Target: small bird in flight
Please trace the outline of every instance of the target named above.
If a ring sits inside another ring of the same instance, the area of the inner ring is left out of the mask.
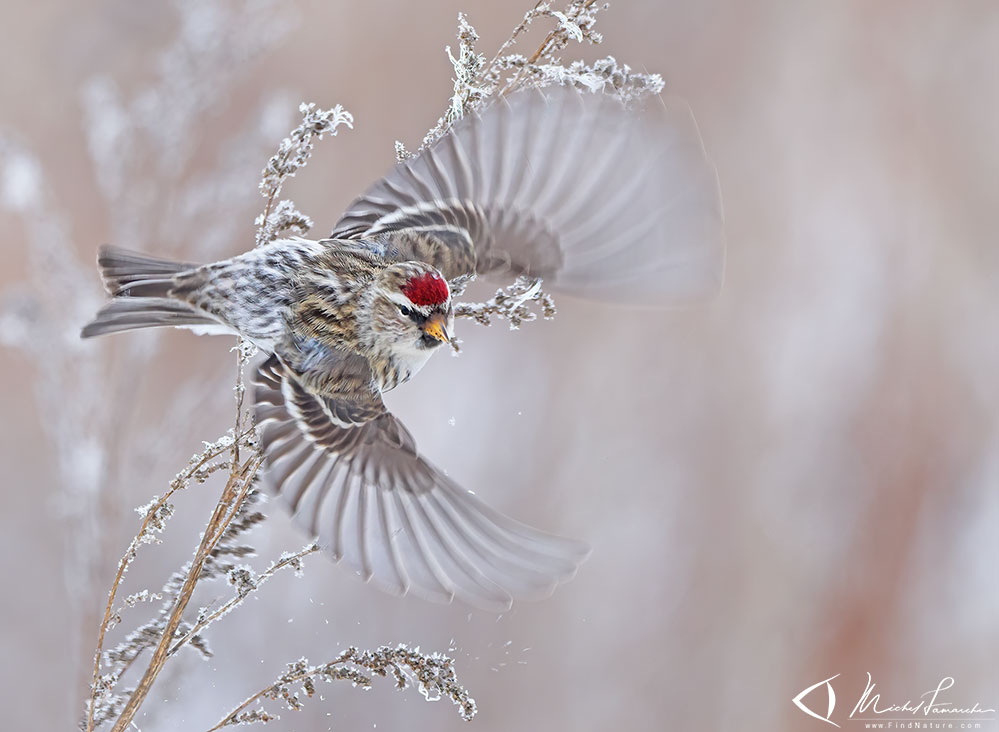
[[[400,163],[349,207],[327,240],[281,239],[212,265],[180,263],[110,247],[100,249],[97,262],[111,300],[82,331],[83,338],[154,326],[178,326],[201,332],[239,334],[269,355],[257,369],[254,411],[265,455],[265,478],[299,523],[332,557],[390,592],[447,602],[456,597],[475,606],[502,612],[516,600],[543,598],[572,575],[589,551],[584,544],[536,530],[502,515],[459,486],[419,454],[410,432],[386,409],[381,394],[411,379],[455,331],[450,282],[460,277],[523,275],[542,279],[553,291],[624,305],[663,306],[700,299],[720,287],[724,257],[721,204],[715,171],[706,157],[694,119],[683,102],[656,100],[639,113],[607,95],[555,87],[517,92],[457,121],[445,135],[418,155]]]

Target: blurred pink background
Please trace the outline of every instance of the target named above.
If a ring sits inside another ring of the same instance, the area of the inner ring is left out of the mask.
[[[543,603],[521,605],[502,616],[384,596],[318,556],[308,559],[304,577],[279,576],[208,635],[217,655],[207,663],[190,652],[172,661],[136,720],[143,730],[206,729],[302,655],[321,662],[343,646],[405,642],[451,653],[481,712],[467,728],[452,708],[378,680],[370,693],[335,685],[267,730],[621,729],[816,730],[828,728],[790,703],[803,688],[833,675],[844,729],[864,727],[845,718],[871,673],[886,701],[911,699],[953,676],[947,699],[958,706],[999,707],[999,334],[999,140],[999,7],[993,2],[619,2],[601,15],[602,47],[566,49],[565,58],[605,56],[665,75],[668,90],[689,100],[722,183],[730,248],[723,295],[705,309],[632,312],[559,297],[559,317],[515,331],[460,322],[461,357],[437,356],[414,382],[389,397],[428,455],[492,504],[533,525],[588,541],[595,550],[576,578]],[[344,104],[356,126],[320,143],[310,164],[285,191],[327,234],[345,204],[392,164],[394,139],[415,148],[449,99],[456,14],[465,11],[489,57],[528,7],[511,2],[130,2],[89,0],[10,6],[0,56],[0,205],[5,265],[0,273],[0,375],[4,383],[0,547],[6,592],[0,608],[5,730],[70,729],[80,713],[98,621],[116,563],[139,521],[132,510],[163,490],[189,457],[232,424],[232,343],[171,332],[80,343],[74,334],[103,297],[92,259],[101,242],[198,259],[226,257],[252,246],[260,168],[294,122],[299,100]],[[126,593],[158,586],[192,552],[219,485],[211,482],[182,494],[162,545],[145,548],[127,578]],[[305,543],[277,506],[255,537],[260,565]],[[142,606],[125,614],[124,629],[148,617]],[[230,596],[220,584],[199,601]]]

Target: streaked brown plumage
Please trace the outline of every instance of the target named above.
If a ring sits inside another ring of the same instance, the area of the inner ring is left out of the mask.
[[[551,289],[623,304],[664,305],[708,295],[720,285],[724,249],[717,183],[689,111],[681,104],[656,106],[643,114],[629,112],[609,97],[558,88],[517,93],[461,120],[428,150],[398,166],[350,206],[327,240],[283,239],[225,261],[203,266],[175,263],[113,249],[102,250],[98,261],[112,300],[83,331],[84,337],[148,326],[167,325],[240,333],[270,354],[257,371],[256,412],[267,460],[269,482],[305,528],[340,561],[387,590],[441,600],[457,597],[477,606],[504,610],[514,599],[543,597],[573,573],[588,551],[580,543],[539,532],[495,512],[420,457],[410,434],[385,408],[380,394],[412,378],[453,331],[453,309],[447,281],[463,275],[528,275],[543,278]]]

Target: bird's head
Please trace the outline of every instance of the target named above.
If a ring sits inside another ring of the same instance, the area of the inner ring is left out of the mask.
[[[392,265],[381,272],[373,284],[372,318],[374,334],[379,345],[394,351],[425,357],[442,344],[448,343],[453,333],[454,317],[450,290],[446,281],[434,267],[422,262],[405,262]]]

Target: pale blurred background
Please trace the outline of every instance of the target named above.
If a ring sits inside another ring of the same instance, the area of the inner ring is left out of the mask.
[[[663,313],[614,310],[562,297],[556,321],[528,324],[519,332],[461,322],[462,356],[438,358],[390,399],[429,456],[494,505],[529,523],[590,542],[594,552],[575,579],[545,602],[521,605],[502,616],[386,596],[319,557],[310,557],[304,577],[279,576],[209,634],[217,656],[207,663],[191,652],[172,661],[136,721],[143,730],[203,730],[303,655],[318,663],[348,644],[408,643],[451,652],[481,712],[468,727],[447,702],[427,705],[417,692],[325,686],[301,714],[285,711],[270,730],[604,730],[608,729],[809,730],[828,728],[790,704],[799,690],[836,673],[840,723],[872,673],[886,699],[908,700],[954,676],[949,702],[999,707],[999,248],[995,234],[999,202],[999,7],[993,2],[616,1],[601,17],[602,47],[568,49],[565,58],[605,56],[659,73],[694,109],[723,186],[730,251],[722,297],[704,309]],[[190,456],[232,424],[232,343],[171,332],[80,343],[74,334],[102,299],[93,253],[105,241],[198,260],[231,255],[252,246],[260,170],[306,100],[349,108],[356,127],[320,144],[309,167],[285,190],[326,234],[347,202],[392,163],[394,139],[415,147],[447,104],[457,12],[466,11],[489,57],[528,7],[525,2],[181,2],[82,1],[6,4],[0,71],[0,348],[3,586],[1,651],[5,730],[72,729],[81,708],[98,620],[118,558],[138,524],[133,509],[161,492]],[[163,545],[146,548],[128,576],[127,592],[154,587],[190,556],[219,486],[214,482],[181,494]],[[277,507],[255,537],[261,564],[305,542]],[[124,617],[126,629],[148,616],[141,606]],[[219,585],[204,600],[231,592]]]

